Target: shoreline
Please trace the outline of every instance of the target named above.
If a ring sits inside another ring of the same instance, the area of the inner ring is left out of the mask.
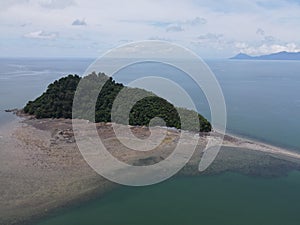
[[[266,139],[262,139],[252,136],[247,136],[246,134],[236,133],[233,131],[226,131],[226,135],[237,138],[238,139],[249,140],[247,141],[258,143],[265,145],[272,146],[278,148],[284,149],[288,151],[295,152],[300,152],[300,148],[294,146],[283,144],[273,143],[275,142],[264,140]]]
[[[234,134],[229,134],[225,136],[228,136],[229,138],[233,138],[238,141],[240,145],[236,146],[231,143],[232,142],[223,141],[223,146],[232,147],[236,147],[249,148],[249,150],[258,151],[262,151],[262,152],[285,156],[291,157],[296,159],[300,159],[300,153],[295,150],[290,149],[277,146],[271,144],[256,140],[250,139],[246,137],[241,137]]]
[[[70,120],[64,119],[44,119],[40,120],[16,117],[15,121],[0,127],[1,157],[1,183],[6,183],[0,190],[4,195],[0,197],[2,202],[10,203],[0,209],[0,211],[7,217],[0,219],[0,224],[28,224],[62,209],[78,205],[82,202],[86,202],[96,196],[101,196],[118,186],[102,178],[89,167],[78,150],[72,133]],[[200,173],[197,168],[203,149],[207,140],[207,135],[201,136],[199,144],[193,157],[178,175],[208,175],[231,171],[247,175],[262,176],[280,176],[294,170],[300,170],[300,153],[292,151],[260,142],[238,137],[231,134],[226,135],[222,146],[224,146],[214,162],[204,173]],[[112,132],[110,124],[97,124],[98,133],[104,141],[111,149],[111,154],[126,162],[136,165],[153,164],[167,157],[170,153],[178,135],[178,130],[169,130],[167,139],[159,149],[157,153],[151,150],[149,154],[144,152],[139,155],[127,149],[120,148]],[[147,129],[140,127],[130,127],[137,136],[148,137]],[[164,128],[157,127],[154,132],[162,132]],[[218,134],[214,132],[208,136],[217,138]]]

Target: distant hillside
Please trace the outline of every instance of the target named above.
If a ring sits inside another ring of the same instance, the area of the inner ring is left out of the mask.
[[[229,59],[246,60],[300,60],[300,52],[285,52],[285,51],[283,52],[275,53],[267,55],[255,56],[250,56],[246,54],[242,53],[239,54]]]
[[[185,124],[185,129],[193,131],[207,132],[211,131],[211,124],[201,115],[191,110],[180,108],[176,108],[170,103],[168,101],[142,89],[125,87],[123,84],[116,83],[111,77],[109,79],[104,73],[92,73],[92,74],[83,78],[76,75],[70,75],[60,79],[49,85],[46,91],[39,97],[33,101],[29,101],[23,110],[26,113],[33,115],[37,118],[72,118],[72,110],[74,94],[81,79],[85,87],[78,90],[84,92],[82,103],[79,107],[79,114],[74,117],[97,122],[111,122],[111,111],[115,98],[122,89],[126,88],[129,94],[125,96],[134,100],[134,96],[143,96],[147,93],[152,95],[141,100],[136,103],[131,110],[129,117],[129,125],[149,125],[150,120],[155,117],[159,117],[163,119],[168,127],[181,128],[180,118],[178,112],[188,118],[194,118],[198,116],[200,124],[200,127],[195,127],[193,123]],[[120,105],[118,108],[118,118],[114,121],[121,124],[126,121],[126,115],[123,115],[124,109]],[[98,96],[96,106],[93,106],[91,94],[97,92],[99,83],[104,84]],[[95,119],[89,109],[93,108],[95,107]]]

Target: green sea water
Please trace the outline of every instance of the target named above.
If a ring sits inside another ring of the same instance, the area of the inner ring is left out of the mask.
[[[100,198],[96,198],[77,207],[72,207],[59,211],[33,225],[92,225],[96,224],[111,225],[145,225],[152,224],[189,225],[194,224],[203,225],[283,225],[300,224],[300,172],[292,172],[287,177],[267,178],[245,176],[233,173],[226,173],[215,176],[207,176],[174,178],[165,182],[147,187],[136,188],[130,187],[120,187]],[[300,151],[299,135],[300,131],[300,62],[267,61],[233,61],[226,60],[209,62],[211,68],[216,75],[224,92],[228,113],[228,130],[234,133],[260,140],[273,144],[290,148]],[[0,60],[0,126],[12,117],[2,111],[8,108],[22,107],[29,100],[33,99],[41,94],[50,82],[69,73],[76,73],[81,74],[92,60],[80,60],[75,62],[71,60]],[[200,112],[209,118],[209,112],[200,94],[194,89],[192,85],[179,77],[179,82],[185,86],[198,105]],[[131,78],[144,71],[155,71],[150,75],[165,74],[167,78],[175,74],[175,70],[155,70],[149,65],[149,69],[135,67],[126,71],[128,76],[122,77],[124,81]]]
[[[102,198],[96,199],[79,207],[68,210],[53,217],[44,220],[37,225],[121,225],[147,225],[160,224],[181,225],[185,224],[192,225],[207,225],[211,224],[218,225],[254,225],[258,224],[269,225],[299,225],[300,219],[300,196],[299,192],[300,182],[300,172],[292,172],[287,177],[273,178],[262,178],[248,177],[232,173],[213,176],[189,177],[183,177],[169,180],[160,184],[147,187],[138,188],[126,187],[120,188],[107,195]]]

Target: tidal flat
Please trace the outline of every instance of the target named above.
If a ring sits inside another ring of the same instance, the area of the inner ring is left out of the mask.
[[[86,162],[77,147],[72,128],[72,121],[67,119],[42,119],[25,118],[17,120],[2,127],[0,131],[1,152],[0,177],[1,184],[0,191],[0,199],[2,203],[0,207],[1,216],[0,224],[30,224],[39,219],[50,215],[59,210],[86,202],[96,197],[100,197],[118,187],[118,186],[97,174]],[[192,176],[210,176],[230,172],[238,173],[249,176],[262,177],[275,177],[286,176],[289,172],[300,169],[300,154],[295,152],[262,143],[227,135],[225,136],[221,150],[214,162],[205,172],[198,172],[198,165],[208,138],[219,138],[219,134],[212,132],[207,135],[201,134],[195,153],[189,162],[177,175],[181,177]],[[167,130],[167,135],[159,147],[150,151],[138,153],[122,146],[114,134],[111,123],[100,123],[96,125],[99,136],[111,154],[120,160],[133,165],[149,165],[154,164],[166,158],[174,149],[178,141],[179,130],[156,127],[153,132],[159,135]],[[145,138],[149,136],[149,130],[145,127],[129,127],[138,138]]]

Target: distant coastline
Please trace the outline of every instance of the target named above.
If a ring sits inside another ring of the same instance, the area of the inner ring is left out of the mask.
[[[300,52],[290,52],[282,51],[284,52],[280,52],[266,55],[255,56],[251,56],[244,53],[240,53],[229,59],[242,60],[296,60],[296,61],[300,60]]]

